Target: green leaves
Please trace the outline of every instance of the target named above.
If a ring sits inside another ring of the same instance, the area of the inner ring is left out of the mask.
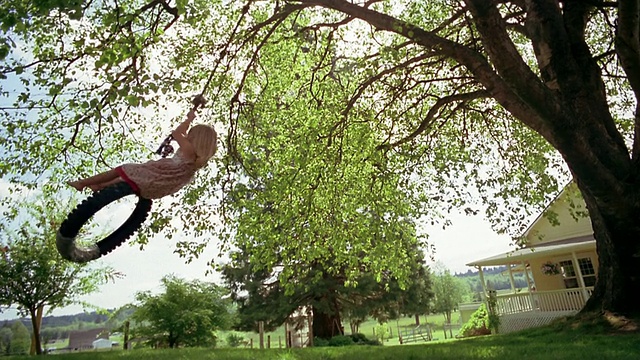
[[[2,115],[0,174],[15,182],[34,184],[54,172],[61,178],[85,175],[125,162],[146,160],[154,145],[190,106],[185,99],[204,90],[210,99],[201,121],[215,123],[221,134],[220,158],[215,170],[200,172],[194,184],[174,199],[175,204],[159,204],[139,239],[142,244],[159,232],[170,238],[182,222],[190,239],[177,241],[178,252],[188,258],[200,255],[212,234],[225,241],[220,252],[237,245],[251,248],[252,261],[268,270],[281,265],[286,276],[306,270],[295,266],[316,261],[326,265],[326,271],[337,273],[346,267],[347,282],[355,286],[360,269],[373,272],[382,281],[386,270],[401,278],[410,273],[402,247],[425,244],[418,221],[441,222],[442,214],[461,206],[475,213],[485,205],[498,229],[513,229],[532,209],[526,205],[545,201],[563,176],[543,170],[561,163],[548,145],[531,130],[512,120],[504,109],[479,94],[485,89],[466,69],[445,56],[437,47],[426,47],[395,34],[373,31],[335,11],[313,11],[296,2],[281,8],[272,3],[259,6],[213,0],[175,3],[123,1],[92,2],[80,21],[74,20],[83,1],[62,1],[58,11],[43,4],[27,30],[22,27],[27,2],[11,0],[16,9],[12,35],[27,58],[12,56],[0,68],[0,75],[10,76],[10,82],[0,82],[3,99],[12,105]],[[400,19],[418,27],[435,28],[444,37],[481,49],[471,29],[455,15],[460,9],[446,1],[373,4],[373,8],[392,13],[401,7]]]
[[[433,290],[435,294],[432,311],[436,313],[444,313],[448,323],[451,323],[451,313],[455,310],[457,310],[458,304],[464,302],[470,293],[470,289],[464,280],[454,277],[447,269],[437,274],[433,277]]]
[[[216,338],[214,334],[216,330],[226,327],[230,322],[230,308],[229,300],[224,298],[226,294],[225,290],[215,285],[196,281],[189,282],[172,276],[167,276],[162,279],[163,293],[156,295],[146,292],[136,294],[137,305],[132,316],[137,323],[134,328],[135,336],[145,338],[152,345],[162,344],[172,348],[187,346],[215,346]]]
[[[0,253],[0,305],[5,306],[14,305],[25,317],[39,307],[46,306],[50,309],[60,308],[79,301],[80,296],[96,291],[99,285],[111,279],[113,269],[96,267],[89,268],[82,264],[71,263],[61,258],[55,246],[55,236],[58,226],[71,208],[59,206],[64,203],[49,193],[50,189],[44,187],[46,195],[24,200],[18,203],[4,203],[10,207],[4,211],[5,221],[0,227],[3,241],[0,245],[9,247],[7,251]]]
[[[412,222],[421,212],[421,207],[406,174],[394,172],[395,163],[378,150],[380,133],[367,122],[366,113],[354,114],[347,118],[340,115],[355,87],[349,78],[340,83],[330,76],[332,57],[336,56],[330,42],[331,32],[315,33],[319,40],[316,49],[302,52],[298,49],[303,36],[289,37],[285,29],[272,34],[273,45],[264,47],[256,61],[259,66],[246,74],[243,90],[245,106],[241,107],[233,125],[235,140],[228,163],[241,164],[241,168],[228,168],[233,181],[225,188],[228,198],[222,205],[234,214],[220,231],[232,234],[235,244],[250,254],[252,264],[267,271],[278,268],[282,279],[306,277],[311,264],[317,264],[330,275],[344,276],[347,286],[356,286],[363,271],[369,273],[380,281],[389,281],[383,274],[390,273],[404,283],[411,272],[407,260],[405,249],[420,243]],[[293,292],[296,282],[287,282],[288,292]]]

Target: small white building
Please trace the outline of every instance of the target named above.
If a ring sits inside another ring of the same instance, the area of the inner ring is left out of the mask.
[[[105,339],[101,338],[92,342],[92,345],[93,349],[111,349],[112,347],[112,341],[108,339]]]

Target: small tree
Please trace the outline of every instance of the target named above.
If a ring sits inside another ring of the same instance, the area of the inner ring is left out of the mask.
[[[12,334],[8,350],[8,355],[19,355],[28,354],[30,347],[30,339],[29,332],[26,326],[20,321],[14,321],[10,327]]]
[[[0,356],[9,354],[10,345],[12,337],[13,337],[13,333],[9,326],[7,322],[6,321],[0,329]]]
[[[457,310],[458,304],[463,301],[470,292],[468,286],[464,281],[453,276],[448,269],[440,270],[438,275],[434,276],[433,285],[433,290],[435,294],[433,311],[437,313],[443,313],[447,323],[451,323],[452,312]]]
[[[94,292],[100,284],[117,275],[111,268],[96,268],[90,269],[83,264],[71,263],[61,258],[55,247],[55,237],[58,226],[69,209],[60,209],[60,204],[67,203],[46,194],[50,189],[45,189],[45,194],[33,200],[15,204],[4,214],[7,219],[14,219],[13,223],[0,224],[1,247],[4,250],[0,254],[0,307],[16,307],[20,315],[31,317],[33,332],[33,353],[42,354],[42,348],[40,338],[40,322],[44,308],[49,306],[49,311],[78,302],[78,297]]]
[[[173,276],[167,276],[162,279],[163,293],[154,295],[149,292],[141,292],[136,295],[138,305],[132,317],[138,324],[135,330],[137,337],[145,339],[152,345],[163,344],[173,348],[181,346],[215,346],[216,342],[214,331],[227,326],[230,321],[230,300],[226,298],[228,291],[217,285],[196,280],[189,282]]]

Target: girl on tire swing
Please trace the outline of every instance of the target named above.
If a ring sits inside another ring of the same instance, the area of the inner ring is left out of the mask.
[[[195,117],[195,112],[199,106],[204,105],[205,99],[201,96],[197,96],[193,101],[194,106],[187,115],[185,120],[172,132],[172,137],[178,143],[179,148],[173,157],[150,161],[143,163],[127,163],[102,173],[86,178],[74,181],[69,181],[68,184],[79,191],[88,188],[95,192],[118,182],[127,182],[138,196],[148,199],[158,199],[175,193],[190,182],[197,171],[204,167],[217,150],[217,134],[212,126],[201,124],[195,125],[189,130],[191,123]]]

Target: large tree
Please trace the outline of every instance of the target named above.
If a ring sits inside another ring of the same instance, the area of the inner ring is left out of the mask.
[[[20,315],[30,317],[33,331],[32,351],[38,354],[42,353],[40,330],[42,316],[45,309],[49,311],[76,303],[82,303],[79,297],[97,291],[99,285],[119,275],[109,267],[90,267],[85,264],[75,264],[62,259],[55,246],[55,236],[57,228],[70,208],[60,206],[61,200],[50,195],[14,202],[12,206],[3,213],[5,221],[0,227],[0,247],[5,247],[0,254],[0,313],[3,307],[12,307],[18,310]]]
[[[240,168],[268,153],[291,151],[289,142],[276,142],[280,147],[251,142],[253,133],[262,132],[280,140],[289,135],[270,125],[280,112],[289,115],[294,136],[302,118],[311,128],[320,117],[333,123],[320,122],[307,136],[317,139],[316,146],[296,150],[311,161],[280,163],[312,173],[330,165],[315,160],[319,158],[368,163],[370,177],[402,172],[434,189],[431,204],[441,201],[444,208],[462,206],[475,213],[480,206],[467,206],[474,196],[482,202],[498,228],[520,234],[530,205],[542,205],[569,175],[575,180],[588,206],[600,261],[597,285],[584,311],[637,314],[640,306],[626,293],[640,282],[638,260],[640,228],[637,221],[640,210],[638,93],[640,89],[638,28],[640,8],[636,1],[528,0],[498,1],[390,1],[298,0],[233,4],[211,0],[191,3],[154,1],[144,4],[134,1],[94,3],[80,23],[56,12],[26,33],[35,59],[5,61],[0,73],[24,81],[14,97],[15,107],[42,112],[36,120],[10,111],[2,136],[6,148],[0,173],[22,182],[21,174],[34,173],[57,162],[56,154],[66,154],[71,165],[89,167],[89,159],[70,156],[74,147],[102,159],[120,159],[110,151],[101,152],[95,136],[121,141],[129,125],[150,126],[136,117],[119,126],[130,107],[163,105],[157,94],[175,91],[199,92],[206,82],[216,101],[212,110],[231,127],[227,147]],[[202,182],[191,188],[180,211],[196,232],[209,228],[197,197],[214,193],[213,182]],[[288,246],[292,257],[313,255],[302,242]],[[363,159],[340,156],[351,147],[362,149]],[[30,91],[45,88],[52,97],[43,100],[32,96]],[[365,124],[378,135],[365,138]],[[157,224],[167,220],[158,212],[153,219]],[[279,53],[278,63],[264,66]],[[73,75],[85,70],[93,77]],[[308,181],[291,187],[311,185]]]
[[[347,268],[335,273],[322,267],[331,263],[323,264],[296,265],[310,269],[285,277],[277,276],[277,272],[264,270],[249,261],[251,254],[245,249],[232,253],[230,263],[222,267],[222,274],[231,291],[232,298],[238,303],[238,321],[235,326],[242,330],[255,331],[259,321],[264,321],[266,331],[275,329],[283,324],[292,314],[301,309],[306,309],[313,318],[313,336],[325,339],[341,334],[344,320],[349,320],[352,333],[357,333],[359,324],[370,318],[383,322],[405,315],[426,314],[432,297],[430,274],[423,264],[422,250],[414,249],[409,256],[412,272],[409,283],[403,286],[388,272],[382,282],[377,280],[375,274],[364,271],[354,279],[358,286],[345,285]]]
[[[385,73],[407,73],[413,82],[436,80],[423,66],[443,66],[450,75],[434,93],[424,92],[423,97],[435,97],[430,110],[408,136],[398,136],[389,146],[429,133],[439,122],[434,115],[445,116],[454,121],[463,121],[445,108],[474,110],[469,100],[487,98],[496,102],[516,120],[536,132],[561,154],[586,201],[596,237],[600,265],[596,288],[584,310],[607,310],[625,314],[637,314],[640,309],[626,292],[638,286],[640,281],[638,261],[640,226],[637,220],[640,213],[639,161],[640,151],[640,123],[636,100],[640,87],[637,70],[640,63],[638,29],[640,8],[637,2],[623,0],[613,3],[590,1],[501,1],[471,0],[451,6],[444,17],[433,6],[415,3],[406,7],[401,15],[394,17],[392,9],[332,0],[303,1],[300,6],[322,7],[345,14],[346,19],[361,18],[374,29],[395,34],[404,42],[396,41],[397,48],[403,49],[401,58],[380,68],[372,78],[372,82],[388,78]],[[631,113],[621,113],[615,102],[628,100],[628,87],[633,91]],[[500,129],[498,119],[487,118],[489,131]],[[621,76],[627,81],[617,81]]]

